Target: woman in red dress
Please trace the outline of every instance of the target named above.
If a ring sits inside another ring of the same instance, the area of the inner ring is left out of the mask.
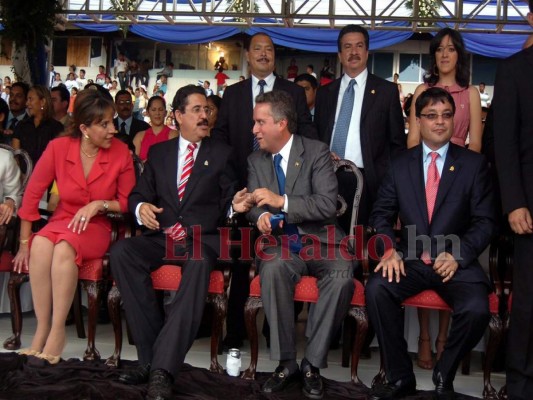
[[[111,238],[111,226],[105,215],[107,211],[123,212],[127,211],[127,198],[135,183],[134,169],[131,155],[126,145],[114,138],[115,129],[113,123],[115,108],[112,99],[99,91],[83,90],[77,97],[74,110],[74,130],[72,135],[51,141],[41,157],[31,177],[18,214],[21,219],[20,248],[14,260],[14,270],[19,273],[24,267],[28,267],[37,323],[37,328],[30,347],[20,353],[36,356],[53,364],[58,363],[65,344],[65,321],[74,296],[78,277],[78,267],[84,260],[102,258],[109,246]],[[46,226],[35,234],[31,233],[32,222],[40,219],[38,204],[43,194],[55,179],[61,196],[57,208]]]

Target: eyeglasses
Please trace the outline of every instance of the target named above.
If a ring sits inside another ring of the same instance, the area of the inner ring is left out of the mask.
[[[191,109],[190,108],[190,112],[196,115],[201,113],[202,111],[205,112],[206,116],[209,117],[211,116],[213,110],[211,108],[207,107],[196,106]]]
[[[120,100],[119,99],[118,104],[123,105],[125,104],[128,105],[132,104],[132,101],[130,100]]]
[[[451,112],[444,112],[441,114],[434,113],[420,114],[421,117],[424,117],[428,119],[429,120],[438,120],[436,119],[440,116],[445,120],[449,120],[453,118],[454,114]]]

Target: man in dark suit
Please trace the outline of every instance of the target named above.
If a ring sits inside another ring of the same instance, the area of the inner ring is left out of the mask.
[[[251,37],[246,48],[246,58],[249,64],[251,77],[226,88],[223,98],[222,103],[212,135],[213,139],[220,139],[232,146],[235,152],[236,161],[239,184],[239,190],[247,186],[247,156],[258,147],[252,132],[253,124],[253,111],[255,104],[255,97],[262,92],[266,93],[275,90],[282,90],[289,93],[296,107],[298,118],[298,124],[296,133],[313,138],[317,138],[316,129],[312,123],[305,96],[304,89],[293,83],[278,77],[274,74],[275,62],[275,48],[271,39],[266,33],[257,33]],[[228,308],[227,325],[227,335],[224,341],[224,347],[241,347],[245,330],[244,325],[244,305],[249,293],[248,268],[236,262],[232,268],[232,280]]]
[[[131,94],[126,90],[119,90],[115,96],[115,103],[117,111],[117,116],[114,120],[114,125],[118,132],[116,135],[117,138],[128,144],[128,145],[134,152],[133,140],[136,134],[141,131],[147,130],[151,126],[144,121],[133,118],[133,102]]]
[[[448,142],[453,133],[454,100],[448,92],[439,88],[430,88],[421,94],[416,103],[416,114],[422,137],[422,143],[394,158],[381,186],[369,221],[388,245],[365,290],[368,313],[377,335],[386,370],[386,382],[373,388],[370,398],[374,400],[395,399],[415,392],[416,382],[404,335],[404,318],[400,307],[403,300],[426,289],[433,289],[454,309],[453,320],[446,347],[434,369],[433,376],[437,399],[454,399],[453,381],[459,362],[480,340],[490,319],[488,300],[490,284],[477,259],[479,255],[488,245],[495,231],[496,221],[491,183],[487,163],[483,156]],[[400,241],[396,244],[393,228],[399,215],[402,228]]]
[[[295,328],[293,303],[294,287],[303,275],[317,276],[320,295],[317,303],[310,306],[306,335],[308,339],[304,358],[301,364],[304,396],[319,400],[323,395],[323,387],[319,369],[327,367],[327,355],[331,338],[340,326],[349,306],[354,290],[351,258],[341,256],[339,243],[345,235],[336,223],[337,182],[328,148],[323,143],[290,133],[296,129],[296,112],[290,96],[281,90],[258,95],[254,112],[254,133],[261,150],[251,154],[248,159],[248,186],[256,205],[246,214],[249,221],[255,223],[262,234],[274,234],[277,239],[256,256],[262,289],[261,294],[267,319],[270,325],[271,359],[279,361],[279,366],[262,387],[263,392],[270,393],[282,390],[298,376],[299,369],[296,360]],[[272,227],[273,214],[283,218],[279,230]],[[315,249],[312,257],[306,243]]]
[[[533,247],[533,162],[533,125],[530,120],[531,112],[533,108],[533,47],[529,47],[514,55],[500,64],[496,77],[493,104],[495,153],[497,170],[500,184],[503,212],[508,215],[509,224],[514,233],[513,297],[508,341],[507,362],[507,392],[510,399],[530,399],[533,392],[533,297],[530,292],[533,285],[533,271],[531,260],[531,251]],[[533,1],[529,1],[528,22],[533,26]]]
[[[360,224],[366,224],[380,184],[388,168],[392,156],[406,148],[406,138],[397,85],[380,78],[368,72],[367,65],[369,46],[369,36],[367,30],[357,25],[347,25],[340,31],[338,39],[338,56],[344,71],[344,75],[330,84],[320,87],[317,93],[314,120],[318,129],[319,139],[330,146],[334,158],[349,159],[363,172],[365,182],[358,216]],[[355,186],[355,182],[347,182],[342,184]]]
[[[220,252],[218,228],[227,214],[236,183],[232,165],[231,150],[227,145],[210,140],[207,117],[210,112],[203,88],[191,85],[179,89],[173,101],[174,116],[180,126],[181,137],[151,147],[143,174],[129,197],[129,207],[139,223],[147,228],[143,235],[118,242],[111,250],[111,261],[113,276],[122,295],[127,318],[137,349],[140,366],[136,369],[122,374],[118,380],[128,384],[149,383],[148,399],[166,399],[171,397],[171,384],[196,336],[205,304],[211,270]],[[179,264],[183,273],[179,291],[167,307],[166,321],[160,310],[151,283],[150,272],[164,264]],[[247,211],[236,197],[234,209],[241,212]]]

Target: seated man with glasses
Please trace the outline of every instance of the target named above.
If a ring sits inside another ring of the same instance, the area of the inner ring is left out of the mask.
[[[142,235],[120,241],[111,249],[111,265],[113,276],[122,295],[126,316],[138,353],[139,367],[121,374],[118,381],[128,384],[148,383],[148,399],[172,399],[172,382],[182,367],[185,357],[195,338],[201,322],[210,279],[210,273],[220,253],[220,240],[218,227],[222,225],[229,211],[237,181],[234,170],[232,150],[227,144],[209,139],[207,100],[203,88],[188,84],[178,90],[172,104],[173,114],[180,127],[180,137],[150,147],[144,171],[129,197],[129,209],[136,217],[139,224],[147,228]],[[182,277],[180,287],[173,299],[165,306],[166,316],[161,312],[149,274],[165,264],[181,265]],[[233,211],[244,212],[249,209],[246,201],[249,197],[244,190],[234,195]]]
[[[132,96],[127,90],[119,90],[115,97],[115,102],[117,113],[117,117],[114,118],[114,124],[117,131],[116,137],[126,143],[131,150],[135,151],[135,148],[133,144],[133,140],[136,134],[141,131],[144,131],[150,128],[150,125],[144,121],[134,118],[133,117],[133,105],[134,107]]]
[[[405,299],[427,289],[435,290],[453,310],[452,324],[446,346],[433,371],[433,379],[437,399],[454,399],[453,382],[459,362],[481,339],[490,319],[488,296],[491,286],[477,259],[480,254],[488,245],[495,231],[496,218],[488,167],[484,156],[449,142],[454,130],[453,118],[455,111],[454,100],[448,92],[434,86],[420,94],[416,101],[416,120],[420,128],[422,143],[401,154],[393,160],[379,191],[370,219],[370,224],[384,240],[378,241],[389,245],[379,250],[382,257],[366,287],[365,293],[368,313],[378,338],[386,373],[386,382],[373,388],[370,398],[374,400],[393,399],[412,394],[416,388],[416,382],[404,335],[404,317],[400,305]],[[400,242],[396,242],[394,230],[398,215],[402,226]]]

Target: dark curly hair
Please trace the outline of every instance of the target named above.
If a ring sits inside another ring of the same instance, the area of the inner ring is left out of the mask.
[[[460,87],[469,87],[470,77],[470,70],[468,54],[465,48],[464,42],[459,32],[450,28],[443,28],[433,38],[430,43],[430,67],[428,72],[424,77],[424,81],[430,86],[434,86],[439,81],[438,69],[436,62],[436,53],[443,39],[447,36],[449,36],[454,46],[458,56],[456,68],[456,74],[455,78]]]

